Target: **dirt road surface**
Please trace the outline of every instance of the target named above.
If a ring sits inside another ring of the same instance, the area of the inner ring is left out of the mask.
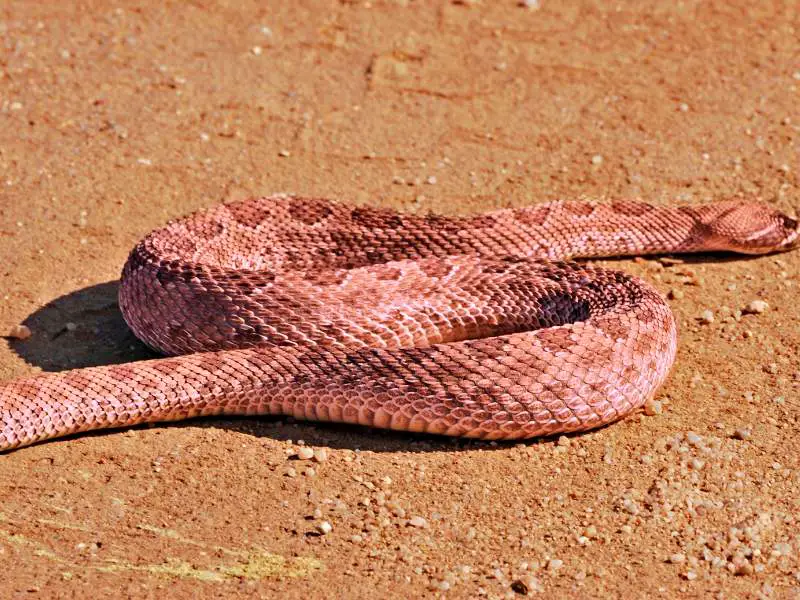
[[[797,208],[800,130],[800,13],[795,3],[698,0],[640,2],[463,0],[105,2],[7,2],[0,6],[0,333],[24,322],[34,334],[26,341],[0,340],[0,379],[152,356],[129,333],[116,306],[116,282],[129,249],[146,232],[192,210],[253,195],[287,191],[424,213],[465,214],[562,198],[642,198],[665,205],[737,197],[759,198],[791,213]],[[800,503],[798,253],[747,260],[699,259],[604,261],[645,278],[669,297],[681,327],[677,366],[656,399],[661,409],[585,435],[515,445],[468,442],[273,419],[209,419],[56,441],[0,456],[0,597],[7,598],[471,598],[542,597],[785,598],[800,597]],[[764,313],[741,314],[754,299],[769,303]],[[315,449],[315,459],[297,460],[302,446]]]

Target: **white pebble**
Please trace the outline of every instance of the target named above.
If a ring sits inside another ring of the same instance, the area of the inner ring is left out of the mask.
[[[714,315],[712,311],[707,309],[701,313],[700,318],[701,322],[708,324],[713,323],[715,319]]]
[[[761,300],[754,300],[749,303],[743,312],[750,314],[760,314],[765,312],[769,308],[769,304],[765,301]]]
[[[632,515],[637,515],[640,511],[638,504],[633,500],[629,498],[623,499],[623,507],[625,511]]]
[[[702,460],[697,458],[693,458],[690,462],[690,465],[693,470],[698,471],[702,469],[706,463]]]
[[[563,565],[563,561],[559,559],[552,559],[548,562],[547,567],[548,571],[554,572],[561,568]]]
[[[596,165],[600,165],[604,162],[602,161],[604,160],[602,155],[597,154],[593,156],[591,160],[592,164]]]
[[[418,528],[428,528],[428,523],[426,519],[420,516],[414,516],[407,522],[410,526]]]
[[[313,458],[314,454],[314,450],[311,448],[303,446],[296,451],[296,455],[299,460],[309,460]]]
[[[330,522],[326,521],[323,521],[317,525],[316,528],[323,536],[331,532],[333,528]]]
[[[783,542],[775,544],[773,549],[772,554],[776,556],[789,556],[792,552],[792,546],[788,543]]]
[[[668,561],[673,564],[679,564],[684,563],[686,559],[685,554],[681,553],[674,553],[669,557]]]
[[[319,463],[327,461],[328,457],[328,453],[325,448],[313,449],[313,460]]]
[[[686,439],[689,444],[696,447],[700,445],[702,441],[702,437],[692,431],[686,432]]]
[[[649,416],[660,415],[663,411],[663,403],[658,400],[650,400],[644,404],[644,413]]]

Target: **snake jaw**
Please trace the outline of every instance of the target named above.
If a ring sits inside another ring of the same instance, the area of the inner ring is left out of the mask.
[[[800,222],[796,219],[787,216],[783,216],[783,225],[788,231],[787,236],[781,246],[781,250],[791,250],[798,247],[800,244]]]

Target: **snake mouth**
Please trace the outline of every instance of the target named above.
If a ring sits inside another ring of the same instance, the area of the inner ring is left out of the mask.
[[[790,231],[781,246],[783,250],[790,250],[796,248],[800,243],[800,222],[797,220],[790,217],[784,217],[784,226]]]

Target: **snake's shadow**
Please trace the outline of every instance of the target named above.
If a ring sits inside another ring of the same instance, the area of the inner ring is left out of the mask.
[[[33,313],[22,322],[33,332],[27,340],[9,340],[10,348],[27,362],[47,372],[54,372],[159,358],[158,354],[152,351],[134,336],[122,317],[117,300],[119,281],[110,281],[81,289],[55,299]],[[346,449],[359,449],[377,452],[415,452],[450,451],[478,445],[487,449],[496,446],[485,442],[453,439],[436,436],[387,431],[339,424],[302,422],[282,417],[211,417],[171,423],[139,426],[144,427],[195,427],[222,428],[253,436],[285,441],[302,439],[309,445]],[[117,430],[100,430],[79,435],[113,435]]]
[[[158,356],[135,337],[125,322],[119,309],[117,298],[119,281],[110,281],[81,289],[52,300],[22,321],[33,333],[27,340],[9,340],[10,347],[29,364],[39,367],[44,371],[51,372],[152,359]]]

